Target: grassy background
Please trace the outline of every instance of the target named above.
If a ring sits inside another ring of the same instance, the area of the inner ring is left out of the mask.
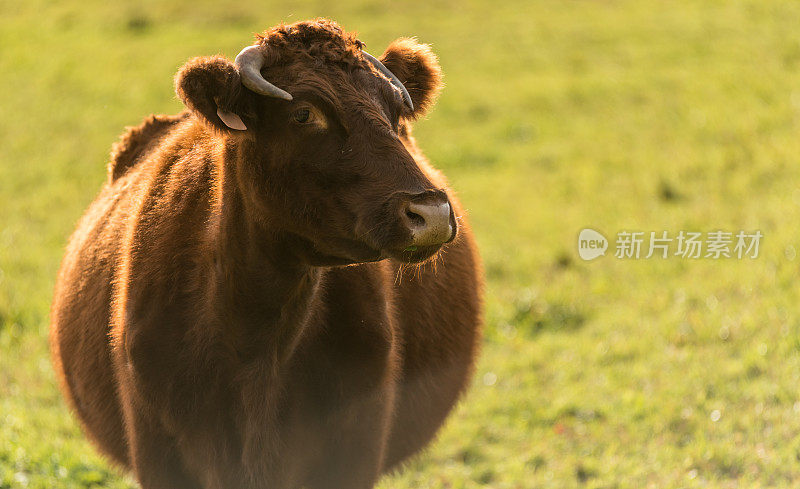
[[[69,414],[55,386],[46,341],[50,293],[67,236],[103,181],[109,145],[124,128],[152,112],[178,112],[171,77],[189,56],[218,53],[234,56],[255,32],[279,22],[326,15],[357,31],[376,55],[395,37],[413,35],[435,46],[448,83],[434,112],[418,124],[417,137],[434,163],[445,170],[468,209],[481,246],[487,274],[487,326],[483,353],[472,389],[435,444],[406,471],[381,483],[381,488],[682,487],[790,487],[800,479],[800,289],[797,285],[800,205],[800,4],[793,1],[457,1],[219,2],[211,0],[123,3],[94,0],[0,0],[0,471],[0,488],[130,488],[134,483],[110,468],[92,449]],[[618,231],[761,230],[765,237],[757,260],[619,260],[609,256],[585,263],[576,256],[576,234],[586,225],[613,235]]]

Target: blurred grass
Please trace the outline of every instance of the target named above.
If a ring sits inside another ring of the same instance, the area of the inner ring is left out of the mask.
[[[800,3],[789,1],[559,1],[455,2],[217,2],[209,0],[128,3],[87,0],[0,2],[0,310],[0,488],[133,487],[94,452],[68,413],[55,386],[47,351],[47,315],[53,282],[67,236],[103,181],[108,149],[122,129],[150,113],[181,110],[172,90],[172,76],[188,57],[219,52],[232,57],[258,31],[279,22],[326,15],[357,31],[375,54],[396,37],[412,35],[435,46],[448,84],[431,116],[419,123],[416,135],[434,163],[446,171],[469,211],[487,270],[487,328],[483,354],[473,388],[435,444],[406,471],[382,483],[381,488],[680,487],[793,487],[800,478],[800,334],[797,249],[800,212]],[[576,256],[575,237],[586,226],[614,235],[617,231],[760,230],[765,234],[758,260],[618,260],[608,256],[586,264]]]

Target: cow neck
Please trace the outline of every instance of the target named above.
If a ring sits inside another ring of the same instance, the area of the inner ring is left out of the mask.
[[[214,304],[219,304],[218,316],[222,319],[221,327],[227,330],[226,337],[236,338],[233,345],[241,356],[248,358],[272,355],[280,362],[288,360],[294,350],[313,311],[322,273],[321,269],[305,264],[292,252],[292,248],[282,234],[271,231],[249,212],[248,203],[237,182],[235,160],[241,157],[242,147],[229,142],[220,145],[222,163],[218,174],[219,184],[215,192],[214,214],[212,221],[214,240],[214,265],[212,273]]]

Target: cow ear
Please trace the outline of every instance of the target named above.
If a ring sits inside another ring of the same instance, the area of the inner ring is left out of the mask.
[[[239,73],[234,64],[226,58],[219,56],[212,57],[200,57],[189,60],[178,72],[175,78],[176,93],[183,103],[206,123],[224,132],[243,131],[248,128],[242,118],[247,118],[249,112],[244,101],[245,91],[242,85]]]
[[[442,86],[442,73],[436,56],[431,50],[429,45],[421,44],[410,38],[399,38],[391,43],[382,55],[380,61],[404,84],[412,99],[414,106],[413,116],[418,117],[424,114],[433,104]]]

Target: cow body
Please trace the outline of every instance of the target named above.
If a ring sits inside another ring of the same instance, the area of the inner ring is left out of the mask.
[[[371,248],[355,239],[299,231],[275,216],[249,193],[248,165],[262,157],[258,138],[220,130],[191,110],[178,116],[152,118],[128,133],[116,147],[108,181],[71,238],[58,279],[52,313],[51,345],[61,387],[91,440],[116,463],[133,471],[144,488],[364,488],[429,443],[469,381],[478,343],[481,310],[480,269],[475,247],[461,210],[442,178],[423,158],[404,124],[396,136],[430,188],[443,189],[459,221],[458,235],[428,261],[412,266],[400,255],[354,260]],[[318,215],[326,210],[303,207],[304,215]]]

